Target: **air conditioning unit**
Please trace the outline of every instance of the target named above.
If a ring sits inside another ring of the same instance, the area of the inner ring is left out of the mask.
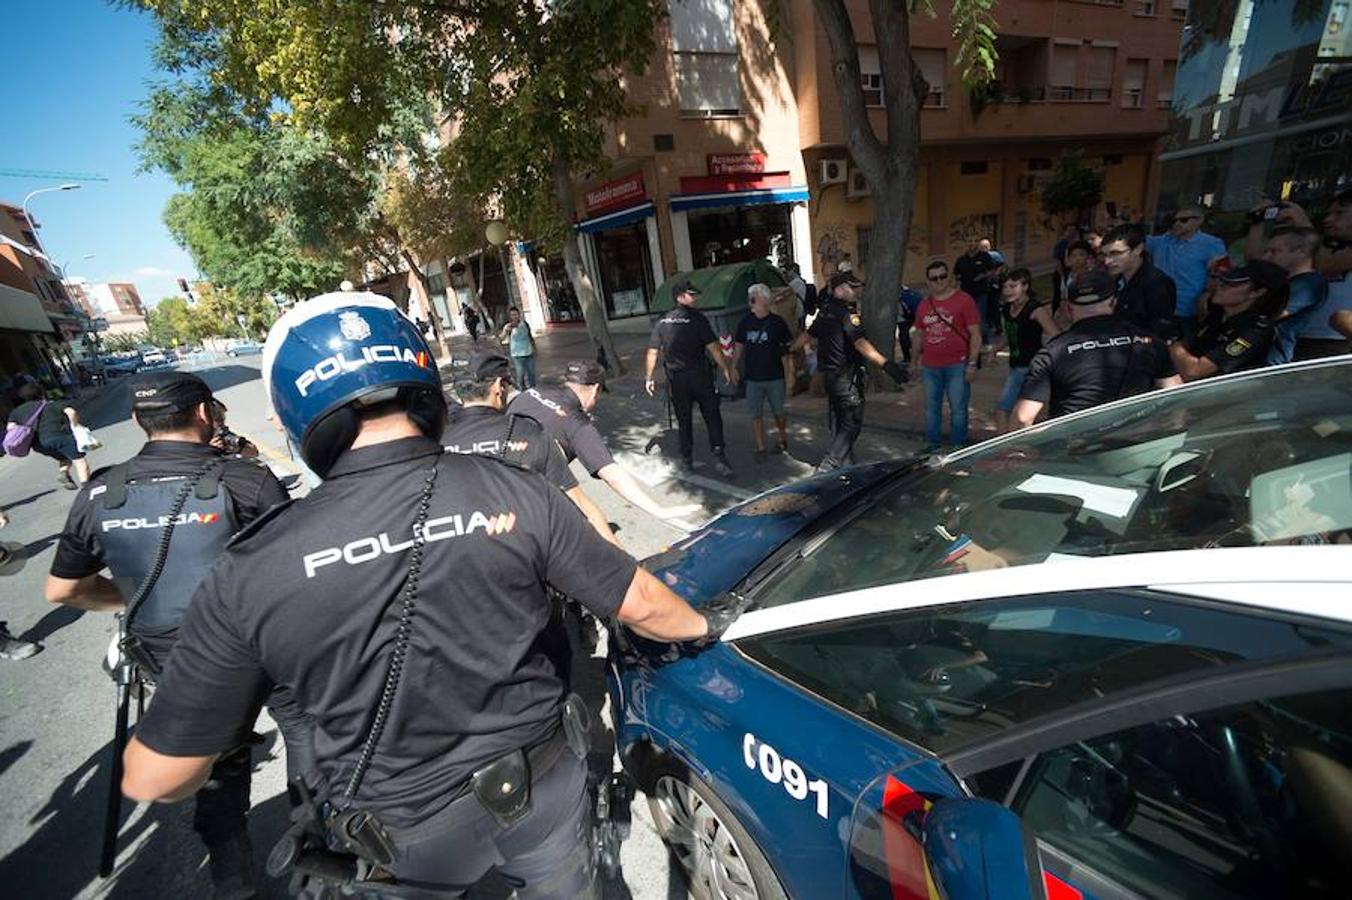
[[[820,163],[820,184],[825,185],[847,183],[847,162],[843,159],[822,159]]]
[[[851,199],[858,198],[863,198],[871,196],[871,187],[862,170],[855,168],[849,171],[848,181],[846,185],[846,197]]]

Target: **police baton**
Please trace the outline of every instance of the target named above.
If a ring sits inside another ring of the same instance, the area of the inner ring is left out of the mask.
[[[122,796],[120,786],[123,773],[123,756],[128,734],[131,687],[129,679],[119,678],[117,686],[117,705],[115,731],[111,749],[109,769],[110,775],[98,872],[100,877],[106,878],[112,873],[117,855],[117,844]]]

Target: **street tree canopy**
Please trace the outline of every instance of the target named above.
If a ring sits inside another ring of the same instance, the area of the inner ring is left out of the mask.
[[[561,247],[593,339],[618,363],[598,297],[583,267],[572,230],[574,174],[605,168],[603,149],[607,123],[631,111],[625,93],[624,72],[642,69],[654,50],[654,25],[666,12],[661,0],[572,0],[554,5],[506,0],[411,0],[376,3],[360,0],[138,0],[157,15],[176,66],[196,69],[244,99],[246,112],[321,131],[349,161],[399,147],[417,163],[443,126],[454,132],[453,157],[442,162],[473,198],[492,198],[513,231],[539,240],[546,248]],[[408,114],[429,100],[437,116],[432,122]]]

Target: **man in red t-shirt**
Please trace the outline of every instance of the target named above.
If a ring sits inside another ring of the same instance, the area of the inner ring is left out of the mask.
[[[970,383],[976,372],[976,364],[982,341],[980,315],[973,297],[953,286],[948,265],[942,261],[934,261],[927,267],[926,276],[931,294],[919,304],[913,329],[913,368],[918,368],[924,385],[926,401],[926,452],[938,452],[942,442],[942,410],[944,396],[948,398],[951,423],[950,444],[955,451],[968,441],[968,411],[970,396]]]

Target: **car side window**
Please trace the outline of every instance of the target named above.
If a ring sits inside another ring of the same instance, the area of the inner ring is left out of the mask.
[[[1352,817],[1347,813],[1352,792],[1352,690],[1347,688],[1258,700],[1196,715],[1180,715],[1076,743],[1036,757],[1016,790],[1012,806],[1039,840],[1060,855],[1133,893],[1154,898],[1347,897],[1346,862],[1352,852]]]
[[[936,752],[971,744],[1023,723],[1082,702],[1091,702],[1162,679],[1247,661],[1303,655],[1320,646],[1352,643],[1352,631],[1269,617],[1147,590],[1102,590],[1007,598],[897,612],[743,639],[735,645],[753,659],[808,690],[906,740]]]

